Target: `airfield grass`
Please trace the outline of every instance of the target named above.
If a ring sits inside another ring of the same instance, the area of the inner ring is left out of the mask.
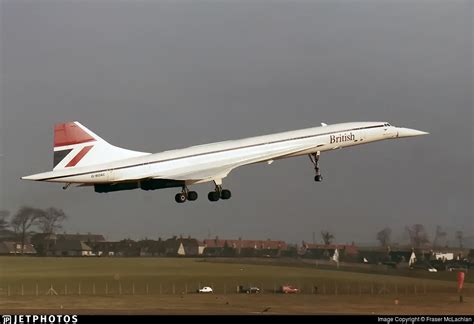
[[[244,260],[231,263],[215,262],[203,259],[173,258],[49,258],[27,257],[0,257],[0,309],[14,313],[44,313],[55,312],[97,314],[246,314],[250,313],[301,314],[324,314],[329,313],[372,314],[394,313],[401,314],[471,314],[474,308],[474,284],[467,283],[463,292],[463,303],[459,303],[459,295],[456,290],[456,273],[444,274],[432,273],[432,279],[427,279],[425,273],[420,273],[420,277],[406,277],[389,274],[367,273],[294,266],[274,262],[267,264],[250,264]],[[302,293],[295,295],[276,294],[275,290],[284,283],[300,287]],[[256,295],[236,294],[238,285],[257,286],[263,289],[263,293]],[[215,294],[207,295],[197,294],[196,290],[203,286],[212,286]],[[466,278],[470,282],[472,274],[468,272]],[[395,299],[400,300],[396,306]]]

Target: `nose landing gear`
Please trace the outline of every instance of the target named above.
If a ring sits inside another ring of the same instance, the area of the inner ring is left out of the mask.
[[[314,166],[315,172],[315,174],[314,181],[318,182],[322,182],[323,178],[321,174],[319,164],[320,152],[315,153],[309,154],[309,157]]]

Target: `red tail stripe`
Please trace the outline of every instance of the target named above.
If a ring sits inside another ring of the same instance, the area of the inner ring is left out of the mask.
[[[82,159],[93,147],[93,145],[89,146],[87,146],[83,148],[82,149],[66,166],[67,167],[73,167],[77,165]]]
[[[80,144],[95,141],[95,139],[76,124],[72,122],[67,123],[55,124],[54,141],[54,147],[58,147],[62,146]]]

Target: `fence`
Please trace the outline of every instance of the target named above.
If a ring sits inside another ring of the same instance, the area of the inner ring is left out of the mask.
[[[46,284],[42,282],[19,282],[6,285],[0,285],[0,296],[90,296],[145,295],[172,295],[197,293],[198,289],[204,286],[210,286],[215,294],[238,294],[239,286],[250,287],[260,287],[260,293],[269,294],[280,293],[280,287],[288,283],[279,282],[267,283],[243,282],[214,283],[192,282],[152,282],[118,280],[114,281],[86,282],[53,282]],[[457,293],[456,286],[427,284],[423,281],[411,284],[402,284],[382,282],[352,282],[346,283],[325,281],[321,282],[297,284],[291,286],[298,288],[298,293],[303,294],[332,295],[392,295],[396,296],[403,295],[421,295],[439,293]],[[474,287],[467,287],[463,290],[465,295],[473,295]]]

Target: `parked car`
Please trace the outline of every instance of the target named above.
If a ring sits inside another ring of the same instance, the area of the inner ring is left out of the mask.
[[[299,289],[293,286],[289,285],[286,285],[281,287],[281,292],[286,294],[291,293],[298,293],[299,291]]]
[[[203,287],[197,290],[199,291],[196,292],[201,293],[213,293],[213,289],[211,287],[207,286]]]
[[[241,293],[245,293],[249,294],[254,293],[260,293],[260,288],[256,287],[243,288],[243,286],[239,286],[239,292]]]

